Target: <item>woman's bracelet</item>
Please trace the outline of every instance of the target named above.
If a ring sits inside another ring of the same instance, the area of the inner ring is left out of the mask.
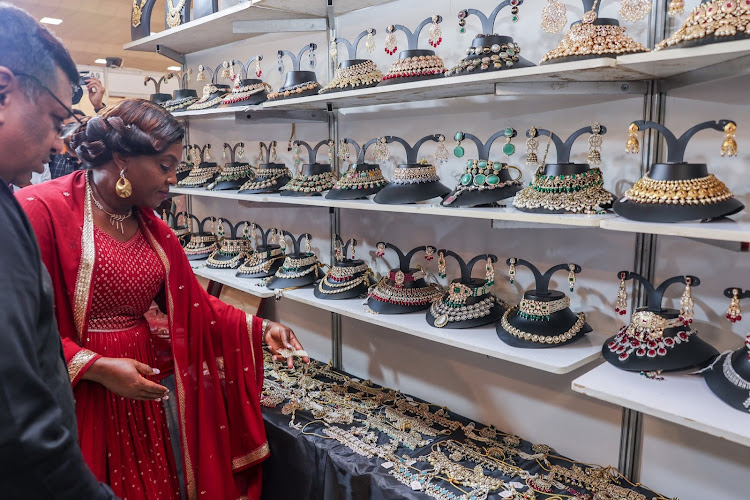
[[[265,338],[266,334],[271,322],[269,319],[263,319],[262,322],[262,344],[266,344]]]

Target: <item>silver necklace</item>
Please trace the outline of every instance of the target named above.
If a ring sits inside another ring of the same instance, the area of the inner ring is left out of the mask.
[[[127,214],[114,214],[107,211],[98,200],[94,197],[92,188],[89,184],[88,189],[88,193],[91,199],[97,208],[102,211],[109,216],[110,220],[110,224],[121,231],[121,234],[124,234],[124,221],[129,218],[132,214],[132,208],[128,210]]]
[[[723,373],[727,380],[735,386],[741,389],[750,391],[750,383],[744,379],[737,373],[732,364],[732,354],[728,353],[725,358],[723,364]],[[750,411],[750,392],[748,398],[744,401],[743,406]]]

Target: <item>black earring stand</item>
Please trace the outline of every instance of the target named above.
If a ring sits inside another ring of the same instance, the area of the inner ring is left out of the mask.
[[[279,192],[291,179],[291,173],[283,163],[271,163],[271,151],[273,147],[277,145],[276,141],[272,141],[267,146],[264,142],[260,142],[261,154],[261,162],[266,161],[257,166],[254,170],[255,175],[254,179],[261,180],[264,176],[263,170],[280,169],[286,169],[287,173],[276,179],[274,184],[268,187],[260,189],[245,189],[238,192],[242,194],[253,194]]]
[[[504,0],[495,8],[488,17],[482,11],[471,8],[459,12],[459,19],[466,20],[470,15],[475,15],[480,19],[482,26],[482,33],[476,35],[468,52],[471,52],[463,61],[477,61],[476,66],[480,66],[482,58],[493,55],[493,53],[488,53],[476,54],[472,53],[472,49],[485,47],[509,45],[516,44],[511,36],[502,36],[494,33],[494,26],[499,13],[506,7],[512,5],[512,0]],[[519,60],[512,63],[512,66],[506,66],[505,63],[499,68],[495,68],[491,61],[488,68],[481,72],[490,71],[500,71],[506,69],[531,67],[535,65],[519,55]],[[456,72],[451,71],[447,76],[456,76],[471,72],[464,68],[460,71]],[[523,4],[524,0],[517,0],[515,7],[519,7]]]
[[[750,350],[746,344],[732,352],[722,354],[713,362],[712,366],[703,372],[706,383],[713,393],[725,403],[735,409],[746,413],[750,412],[750,390],[741,388],[729,381],[724,373],[724,363],[730,363],[736,374],[746,383],[750,384]],[[723,292],[726,297],[733,298],[732,289],[739,289],[738,299],[744,299],[750,298],[750,290],[743,290],[737,287],[730,287]],[[727,362],[726,356],[730,358]]]
[[[219,8],[219,4],[218,0],[192,0],[193,8],[193,15],[195,19],[198,19],[209,15],[218,12]],[[188,4],[191,2],[185,2]]]
[[[146,0],[146,2],[141,10],[141,16],[139,25],[136,27],[132,27],[132,13],[131,16],[131,40],[134,41],[151,35],[151,18],[154,7],[156,3],[156,0]]]
[[[398,184],[392,181],[374,196],[373,202],[383,204],[407,204],[420,202],[446,196],[451,190],[443,184],[438,180],[424,183]],[[399,165],[398,169],[406,169],[424,167],[430,164],[417,162],[418,153],[422,145],[428,141],[439,142],[440,134],[433,134],[421,138],[413,147],[400,137],[392,136],[386,136],[387,143],[398,142],[403,146],[406,152],[406,164]]]
[[[673,371],[705,366],[718,355],[718,351],[697,336],[697,332],[693,332],[687,342],[677,343],[667,351],[667,355],[650,358],[646,356],[639,357],[632,352],[624,361],[619,359],[619,353],[610,351],[610,342],[614,342],[615,336],[608,338],[604,343],[602,350],[603,357],[608,362],[621,369],[628,371]],[[677,276],[664,281],[656,288],[645,278],[639,274],[621,270],[617,275],[619,281],[623,276],[626,281],[632,279],[638,281],[646,293],[646,306],[638,307],[635,311],[646,311],[654,313],[668,320],[678,318],[680,310],[668,308],[662,308],[663,295],[670,286],[678,283],[685,284],[685,276]],[[673,338],[681,332],[690,331],[690,326],[681,325],[664,330],[663,338]],[[691,280],[691,287],[700,286],[700,279],[694,276],[688,275]]]
[[[292,288],[302,288],[313,284],[319,278],[322,273],[317,259],[314,263],[299,269],[294,272],[304,272],[314,267],[314,270],[303,276],[295,278],[282,278],[275,275],[269,278],[266,287],[271,290],[278,290]],[[287,231],[283,231],[281,238],[286,236],[290,237],[293,242],[293,254],[287,254],[287,258],[294,259],[303,259],[308,257],[315,256],[315,252],[301,252],[301,244],[304,238],[312,239],[310,233],[304,233],[297,238],[291,233]]]
[[[314,294],[317,298],[325,300],[340,300],[356,298],[365,296],[372,283],[370,277],[363,282],[351,289],[338,293],[336,292],[336,288],[329,287],[324,282],[320,282],[319,286],[326,290],[334,292],[332,293],[322,293],[317,285],[314,289]],[[351,248],[353,252],[358,243],[357,240],[352,239],[345,243],[337,233],[334,237],[336,243],[340,243],[342,247],[343,259],[335,262],[332,267],[347,268],[356,267],[364,264],[364,260],[347,258],[349,248]],[[349,281],[360,278],[369,271],[367,270],[354,274]]]
[[[190,215],[185,211],[174,214],[170,211],[166,211],[169,217],[170,214],[173,219],[173,224],[171,227],[178,238],[182,247],[186,246],[192,236],[192,232],[189,227]],[[180,215],[184,217],[185,225],[180,227],[179,223]]]
[[[341,177],[338,183],[326,195],[326,199],[343,200],[363,199],[382,190],[388,183],[383,180],[371,187],[360,189],[342,189],[340,186],[343,180],[349,175],[368,173],[374,171],[380,171],[380,166],[377,164],[371,164],[365,163],[366,150],[372,145],[378,142],[378,137],[367,142],[360,147],[354,140],[347,138],[343,140],[347,144],[352,145],[355,150],[355,156],[358,162],[354,164]]]
[[[317,49],[317,44],[311,43],[301,49],[297,55],[287,50],[279,50],[278,55],[282,57],[286,55],[292,60],[293,70],[286,73],[284,83],[278,91],[280,95],[273,100],[277,101],[292,98],[304,97],[318,94],[319,86],[312,89],[306,89],[302,92],[298,93],[292,93],[288,96],[283,95],[284,91],[294,86],[309,82],[317,82],[317,77],[315,71],[309,70],[300,70],[300,65],[301,59],[305,52],[309,51],[313,51]]]
[[[595,8],[594,5],[595,0],[582,0],[583,8],[584,13],[591,11],[593,7],[598,18],[592,23],[594,25],[599,25],[620,26],[619,20],[612,18],[602,18],[598,17],[601,4],[601,2],[597,2]],[[615,58],[617,54],[592,54],[588,55],[576,55],[557,58],[541,63],[541,65],[553,64],[563,62],[571,62],[606,57],[611,58]],[[582,24],[582,20],[571,23],[570,27],[580,24]]]
[[[171,99],[161,104],[165,107],[171,107],[175,101],[192,97],[197,99],[198,98],[196,90],[187,88],[187,80],[189,76],[187,72],[173,72],[173,74],[178,80],[179,84],[179,88],[175,90]],[[177,109],[173,109],[172,112],[181,110],[188,107],[188,103]]]
[[[450,291],[451,287],[458,283],[464,284],[473,290],[485,285],[485,279],[476,278],[472,278],[472,272],[477,262],[489,259],[495,264],[499,259],[493,254],[484,254],[476,256],[467,263],[458,255],[452,251],[444,249],[440,249],[437,254],[442,253],[447,257],[453,257],[459,265],[460,269],[460,278],[451,281],[448,290]],[[495,323],[501,318],[506,309],[502,301],[495,296],[496,301],[492,306],[489,314],[481,318],[477,318],[460,321],[448,322],[441,328],[452,329],[466,329],[479,327]],[[478,297],[468,297],[466,301],[466,305],[471,306],[495,294],[491,291]],[[434,327],[436,318],[433,314],[431,309],[428,309],[426,315],[427,324]],[[443,299],[448,298],[450,294],[447,292],[443,295]]]
[[[558,176],[579,175],[590,171],[593,168],[588,164],[580,164],[570,162],[570,155],[573,144],[582,134],[593,134],[592,126],[588,126],[577,130],[572,134],[563,142],[561,138],[552,132],[546,129],[537,129],[537,137],[545,136],[550,137],[555,147],[557,154],[557,163],[551,164],[545,164],[541,175],[548,176]],[[532,209],[516,207],[518,210],[531,213],[537,213],[560,214],[567,213],[565,209],[557,210],[550,210],[542,207]],[[543,155],[546,148],[544,141],[539,141],[540,143],[538,154]],[[601,124],[599,135],[605,135],[607,132],[607,128]],[[605,210],[612,208],[610,203],[600,207]],[[525,136],[530,137],[529,131],[527,131]],[[616,198],[612,196],[613,201]]]
[[[191,163],[192,146],[184,145],[183,149],[186,159],[186,160],[181,161],[179,167],[178,165],[176,176],[178,183],[187,177],[192,169],[196,166]]]
[[[223,63],[220,63],[212,72],[211,85],[215,86],[218,92],[211,93],[208,99],[209,101],[216,98],[225,96],[231,92],[231,86],[224,84],[219,84],[218,80],[223,69]],[[202,109],[214,109],[222,105],[221,99],[216,104]]]
[[[332,166],[328,163],[318,163],[316,160],[317,154],[322,146],[328,145],[329,141],[325,140],[320,141],[312,148],[307,142],[298,140],[294,143],[297,147],[302,146],[307,150],[309,163],[303,165],[301,171],[294,178],[301,180],[310,176],[317,175],[321,175],[327,173],[332,172]],[[281,196],[322,196],[322,191],[309,192],[297,191],[293,191],[290,189],[286,189],[281,192]]]
[[[210,190],[236,190],[246,182],[250,178],[255,174],[249,169],[249,174],[232,180],[225,180],[218,182],[213,182],[206,188]],[[250,168],[248,162],[237,162],[236,151],[238,147],[244,147],[244,143],[241,142],[234,145],[233,148],[229,143],[224,143],[224,149],[229,151],[230,162],[226,164],[218,174],[217,179],[223,175],[223,170],[225,169],[244,166]]]
[[[199,173],[203,169],[213,169],[217,167],[217,163],[204,161],[205,154],[208,149],[210,149],[210,144],[207,144],[202,147],[197,145],[193,145],[193,150],[199,152],[200,157],[200,161],[198,165],[194,166],[190,173]],[[179,184],[180,187],[185,188],[197,188],[204,187],[210,184],[216,176],[216,173],[214,176],[206,181],[202,184],[196,185],[185,185]],[[183,180],[187,179],[188,175]]]
[[[515,183],[501,188],[468,191],[460,192],[461,180],[458,185],[441,203],[442,206],[455,207],[497,206],[499,201],[513,197],[516,193],[522,189],[519,177]],[[488,165],[492,163],[489,159],[491,147],[498,138],[505,138],[504,129],[491,136],[486,143],[482,143],[476,136],[463,132],[464,140],[470,140],[475,143],[478,153],[478,160],[482,161],[487,161]],[[513,180],[509,169],[502,169],[498,175],[500,184]],[[517,131],[513,129],[512,139],[517,136]]]
[[[212,255],[212,260],[219,262],[223,262],[231,260],[239,253],[243,253],[246,255],[235,263],[232,268],[235,269],[243,263],[245,259],[255,252],[250,247],[250,241],[238,236],[238,230],[246,224],[249,226],[253,223],[249,221],[242,221],[233,226],[230,220],[222,219],[220,224],[227,223],[230,229],[230,238],[225,238],[219,242],[219,247]],[[231,255],[220,254],[222,244],[239,240],[240,244],[238,253]],[[215,266],[210,263],[207,263],[207,267],[211,268],[226,269],[226,267],[221,267]]]
[[[665,48],[664,50],[667,50],[677,48],[686,48],[738,40],[748,39],[748,31],[739,31],[738,29],[735,35],[721,36],[717,36],[714,34],[707,34],[703,37],[690,40],[685,40],[671,46]],[[711,2],[713,0],[702,0],[699,5],[703,5]],[[731,24],[731,18],[728,16],[724,17],[725,22],[729,21],[728,25]],[[746,14],[745,10],[742,14]]]
[[[684,154],[688,143],[695,134],[703,130],[710,129],[722,131],[727,124],[737,122],[725,120],[703,122],[691,128],[678,138],[668,129],[662,125],[654,122],[640,120],[633,122],[640,130],[654,129],[660,132],[667,145],[667,162],[653,164],[646,175],[651,179],[663,181],[676,181],[700,178],[708,175],[708,165],[700,163],[688,163],[684,161]],[[616,214],[629,219],[648,222],[679,222],[695,220],[707,220],[734,214],[744,209],[744,204],[733,197],[725,201],[697,205],[653,203],[641,203],[622,198],[614,203],[613,208]]]
[[[355,38],[353,43],[342,37],[337,37],[333,42],[337,44],[341,43],[345,45],[348,55],[348,59],[340,62],[338,66],[339,70],[366,63],[370,61],[369,59],[357,59],[356,54],[358,46],[361,40],[371,32],[373,36],[378,32],[373,28],[362,32]],[[339,92],[345,90],[350,90],[358,88],[368,88],[376,86],[381,82],[379,80],[368,84],[354,86],[348,85],[345,87],[337,87],[328,89],[323,93],[330,93]]]
[[[256,224],[256,230],[260,232],[261,238],[261,245],[257,246],[254,253],[257,255],[264,255],[263,262],[264,262],[271,258],[270,253],[281,248],[279,244],[269,244],[269,235],[277,229],[272,228],[264,231],[263,228]],[[241,272],[242,265],[235,276],[239,278],[264,278],[272,276],[275,274],[276,270],[282,266],[284,259],[280,258],[273,261],[267,271],[262,271],[255,273],[245,273]]]
[[[432,23],[432,18],[428,17],[419,24],[413,32],[406,27],[400,24],[394,25],[394,33],[401,30],[406,36],[408,44],[408,49],[399,53],[399,60],[422,56],[436,56],[435,51],[430,49],[419,49],[419,39],[421,31],[428,25]],[[444,77],[443,72],[438,74],[403,77],[385,79],[377,85],[380,86],[385,86],[394,84],[435,79]],[[437,16],[437,24],[442,23],[443,19],[442,16]]]
[[[207,221],[217,222],[215,218],[211,216],[207,217],[201,220],[189,213],[189,217],[196,222],[198,229],[198,233],[193,233],[192,237],[208,237],[213,236],[213,243],[206,245],[207,251],[204,253],[191,255],[187,255],[188,260],[192,261],[203,260],[207,259],[210,254],[215,250],[217,237],[213,232],[207,232],[203,230]],[[211,248],[212,245],[215,248]]]
[[[421,311],[430,308],[430,303],[422,305],[404,305],[387,302],[383,302],[370,296],[367,301],[368,307],[379,314],[403,314]],[[390,243],[379,242],[377,245],[384,244],[386,248],[393,250],[397,255],[399,259],[399,267],[391,270],[392,274],[399,271],[412,274],[418,272],[419,269],[410,267],[412,259],[417,252],[426,252],[426,248],[431,248],[435,252],[435,248],[429,245],[416,247],[405,255],[398,247]],[[424,278],[412,281],[407,281],[403,283],[403,288],[407,289],[414,288],[426,288],[428,285]],[[395,287],[395,281],[389,278],[386,281],[387,285]]]
[[[263,61],[263,55],[257,55],[244,64],[240,61],[235,59],[231,61],[231,65],[237,65],[240,69],[240,75],[235,76],[238,80],[236,87],[241,87],[259,84],[263,83],[262,79],[258,78],[249,78],[251,64],[257,61]],[[223,105],[227,107],[235,107],[261,104],[267,100],[268,90],[265,89],[260,92],[240,101],[235,102]],[[231,93],[228,97],[231,97]]]
[[[158,80],[151,77],[146,77],[144,80],[144,86],[147,86],[149,81],[153,82],[155,89],[155,93],[151,94],[149,98],[150,101],[156,104],[161,104],[166,102],[172,99],[172,96],[169,94],[161,93],[160,90],[162,84],[167,82],[171,77],[171,73],[167,73],[159,78]]]
[[[562,310],[550,314],[549,321],[528,319],[518,315],[518,308],[508,315],[508,321],[510,325],[524,332],[541,337],[552,337],[564,334],[570,330],[579,319],[577,314],[568,307]],[[543,302],[550,302],[564,298],[566,294],[560,291],[548,289],[552,275],[561,270],[569,273],[569,264],[560,264],[552,267],[543,274],[536,266],[523,259],[516,259],[515,266],[523,266],[531,270],[535,278],[535,289],[524,292],[525,299]],[[498,322],[496,326],[497,335],[503,342],[513,347],[538,349],[559,347],[573,343],[592,331],[587,322],[574,337],[569,340],[558,343],[535,342],[517,337],[506,331],[502,326],[502,322]],[[574,273],[579,274],[583,268],[575,263]],[[507,259],[505,264],[510,265],[511,259]]]

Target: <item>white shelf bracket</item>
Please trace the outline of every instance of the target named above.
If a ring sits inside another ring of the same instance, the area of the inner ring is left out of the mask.
[[[185,64],[185,55],[175,51],[165,46],[159,44],[156,48],[157,53],[183,65]]]

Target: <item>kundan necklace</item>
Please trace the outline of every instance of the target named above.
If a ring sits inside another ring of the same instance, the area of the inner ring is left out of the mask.
[[[111,213],[105,209],[99,201],[93,196],[93,191],[90,182],[87,182],[87,193],[90,198],[93,202],[97,208],[109,216],[110,220],[110,224],[121,231],[121,234],[124,234],[124,221],[132,216],[132,208],[128,210],[127,214],[115,214]]]

